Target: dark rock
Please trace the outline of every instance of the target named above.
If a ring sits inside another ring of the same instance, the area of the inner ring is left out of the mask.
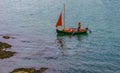
[[[11,45],[6,43],[0,42],[0,59],[8,58],[14,55],[16,53],[14,52],[8,51],[4,51],[7,49],[5,48],[11,48]]]
[[[14,55],[15,53],[16,52],[6,51],[0,51],[0,59],[8,58]]]
[[[12,46],[11,45],[6,43],[0,42],[0,51],[5,49],[6,48],[11,48]]]
[[[45,72],[48,68],[43,68],[45,67],[41,68],[39,69],[41,70],[37,70],[33,68],[20,68],[16,69],[9,73],[41,73]]]
[[[35,69],[33,68],[20,68],[16,69],[13,71],[9,73],[34,73]]]
[[[3,36],[4,39],[9,39],[11,37],[9,36]]]
[[[39,69],[41,70],[36,70],[36,72],[34,73],[41,73],[45,72],[48,68],[43,67],[41,68]]]

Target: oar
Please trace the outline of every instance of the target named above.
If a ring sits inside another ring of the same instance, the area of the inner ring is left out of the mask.
[[[72,34],[73,35],[75,32],[72,33]]]

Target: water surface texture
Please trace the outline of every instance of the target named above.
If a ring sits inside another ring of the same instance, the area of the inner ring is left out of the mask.
[[[38,70],[39,69],[43,67],[48,68],[45,72],[46,73],[120,73],[120,19],[120,0],[0,0],[0,40],[1,42],[5,42],[11,44],[12,46],[11,48],[6,50],[12,51],[17,53],[13,56],[9,58],[4,59],[0,59],[0,73],[7,73],[11,72],[15,69],[20,68],[34,68]],[[66,5],[66,27],[77,27],[77,24],[80,20],[82,24],[82,27],[88,27],[92,32],[87,35],[73,36],[74,35],[68,36],[57,36],[55,28],[55,25],[58,17],[61,10],[63,10],[63,6],[64,2]],[[1,37],[5,35],[9,35],[8,36],[14,37],[14,39],[10,38],[11,39],[4,39]]]

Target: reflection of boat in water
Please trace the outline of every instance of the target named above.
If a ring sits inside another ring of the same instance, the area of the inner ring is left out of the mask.
[[[61,36],[87,36],[89,34],[86,33],[85,35],[84,33],[81,35],[69,34],[65,34],[57,33],[57,36],[61,37],[59,36],[63,37]]]
[[[81,35],[73,35],[59,34],[59,33],[55,36],[57,37],[56,41],[57,47],[60,51],[60,52],[62,55],[66,55],[66,50],[67,52],[68,48],[69,47],[72,45],[77,44],[75,43],[77,39],[78,42],[84,39],[88,36],[87,34]],[[70,45],[71,44],[67,44],[72,40],[74,43]],[[74,36],[74,37],[73,38],[73,36]],[[68,46],[68,45],[69,45],[69,46]]]
[[[62,55],[64,55],[65,44],[65,40],[64,42],[63,38],[59,37],[58,36],[56,40],[57,46],[57,47],[61,52]]]
[[[58,26],[62,26],[62,11],[60,14],[58,18],[58,20],[56,24],[57,29],[56,27],[56,32],[60,34],[72,35],[76,35],[85,34],[88,32],[88,28],[80,28],[78,31],[78,28],[65,28],[65,3],[64,6],[64,21],[63,19],[64,23],[64,28],[60,28],[62,29],[58,28]]]
[[[88,36],[88,34],[76,35],[72,34],[74,35],[70,34],[72,35],[68,34],[70,35],[66,34],[63,34],[57,33],[56,37],[57,35],[57,38],[65,38],[66,37],[72,39],[70,38],[74,38],[78,40],[79,41],[80,41],[84,38]]]
[[[60,48],[64,48],[65,43],[63,39],[61,38],[57,38],[57,47]]]

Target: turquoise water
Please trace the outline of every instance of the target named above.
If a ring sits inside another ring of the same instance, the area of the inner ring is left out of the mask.
[[[0,41],[6,42],[12,45],[12,49],[7,49],[12,51],[17,52],[13,57],[5,59],[0,59],[0,73],[8,73],[17,68],[30,68],[32,67],[38,69],[42,67],[46,67],[48,68],[45,73],[119,73],[120,71],[120,30],[119,32],[120,26],[120,0],[68,0],[70,1],[64,0],[65,1],[57,0],[0,0]],[[55,24],[57,20],[59,14],[63,6],[64,2],[66,5],[66,27],[77,27],[78,20],[82,22],[82,27],[88,27],[92,32],[87,35],[73,36],[57,36],[55,29]],[[3,35],[8,35],[13,37],[16,39],[9,39],[7,40],[2,38]],[[59,42],[62,41],[62,44]]]

